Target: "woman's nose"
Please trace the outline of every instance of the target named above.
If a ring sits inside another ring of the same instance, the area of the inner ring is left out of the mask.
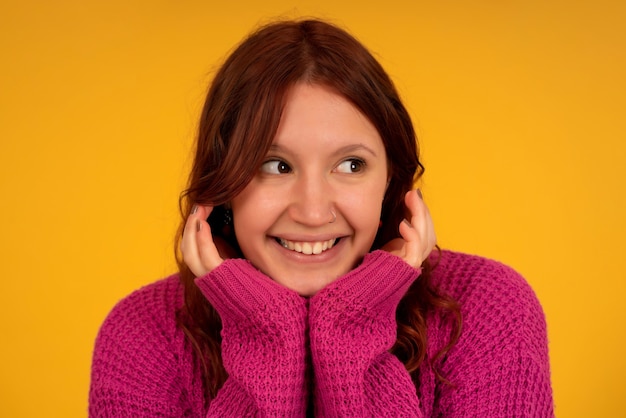
[[[335,194],[331,185],[327,179],[323,177],[307,177],[301,179],[295,184],[291,194],[292,194],[289,212],[290,217],[296,222],[308,226],[322,226],[335,221],[337,217],[337,214],[333,204]]]

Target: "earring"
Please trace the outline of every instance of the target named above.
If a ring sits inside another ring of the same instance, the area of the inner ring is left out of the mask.
[[[230,208],[226,208],[224,211],[224,217],[223,222],[225,226],[231,225],[233,220],[232,215],[232,211]]]

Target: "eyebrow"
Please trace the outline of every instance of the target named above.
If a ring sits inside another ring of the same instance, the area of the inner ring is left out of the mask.
[[[336,150],[332,155],[338,155],[360,151],[365,151],[371,154],[372,156],[377,157],[376,152],[366,145],[360,143],[358,144],[352,144],[344,146]],[[272,144],[270,147],[270,152],[288,152],[288,150],[278,144]]]

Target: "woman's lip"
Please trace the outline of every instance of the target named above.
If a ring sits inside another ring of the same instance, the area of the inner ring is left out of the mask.
[[[295,242],[317,242],[328,241],[334,239],[339,239],[345,236],[345,234],[330,234],[308,235],[292,234],[286,233],[288,234],[278,234],[270,235],[270,237],[275,239],[282,240],[280,239]]]

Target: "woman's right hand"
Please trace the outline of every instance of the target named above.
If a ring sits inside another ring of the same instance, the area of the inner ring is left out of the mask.
[[[224,261],[218,246],[227,247],[227,244],[221,240],[214,240],[209,223],[206,220],[214,207],[208,206],[194,205],[185,225],[181,242],[181,252],[185,263],[190,269],[196,277],[202,277],[216,268]]]

